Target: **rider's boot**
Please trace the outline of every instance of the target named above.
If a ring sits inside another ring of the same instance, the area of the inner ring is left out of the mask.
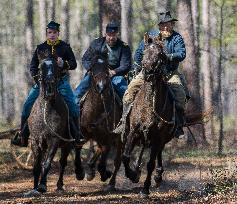
[[[11,144],[22,147],[27,147],[28,145],[28,139],[30,134],[28,125],[27,118],[23,117],[21,117],[21,124],[20,131],[16,132],[16,133],[14,137],[11,141]]]
[[[123,113],[120,121],[117,126],[113,131],[113,133],[118,134],[120,134],[124,132],[125,130],[126,123],[127,117],[131,109],[132,105],[132,103],[124,103],[123,106]]]
[[[176,120],[177,124],[177,130],[176,128],[175,135],[173,135],[177,138],[181,138],[184,134],[183,127],[185,123],[185,117],[184,110],[182,109],[178,109],[176,110],[177,112],[177,122]]]
[[[77,117],[70,117],[69,120],[70,128],[70,132],[72,136],[75,140],[76,146],[82,146],[86,141],[83,135],[80,130],[79,123],[79,118]]]

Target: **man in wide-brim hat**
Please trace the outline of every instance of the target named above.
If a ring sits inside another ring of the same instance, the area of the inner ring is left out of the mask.
[[[170,11],[160,13],[160,17],[158,23],[159,30],[152,30],[148,32],[149,37],[154,37],[161,34],[164,44],[164,49],[166,56],[168,60],[166,67],[166,79],[171,91],[175,99],[177,117],[176,118],[176,124],[177,128],[174,136],[178,138],[179,136],[184,134],[182,127],[183,127],[184,123],[184,112],[185,108],[186,100],[189,96],[188,89],[187,91],[185,79],[182,74],[178,71],[179,63],[185,59],[186,55],[186,51],[184,41],[181,35],[173,29],[177,19],[171,17]],[[144,82],[144,76],[141,70],[141,63],[143,58],[144,44],[144,40],[142,40],[139,45],[136,51],[135,51],[133,68],[138,75],[133,79],[129,85],[127,90],[124,95],[123,100],[123,115],[121,120],[118,126],[113,132],[119,134],[125,131],[126,119],[134,100],[137,93]]]

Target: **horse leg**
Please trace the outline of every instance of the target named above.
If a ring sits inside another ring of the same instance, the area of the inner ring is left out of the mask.
[[[125,170],[125,174],[127,178],[129,178],[132,182],[136,183],[137,181],[137,172],[135,172],[135,171],[131,169],[130,165],[130,161],[131,153],[134,148],[135,144],[132,136],[133,134],[133,132],[130,132],[127,138],[126,144],[125,145],[124,152],[122,156],[122,160],[124,165]]]
[[[151,177],[152,173],[155,168],[155,160],[158,152],[157,147],[157,146],[153,144],[151,148],[150,159],[148,163],[147,164],[147,175],[146,179],[144,183],[144,186],[141,192],[140,193],[141,197],[143,198],[147,198],[149,194],[149,190],[151,183]]]
[[[157,157],[157,161],[156,176],[155,174],[154,179],[156,183],[156,187],[160,187],[159,186],[162,181],[162,175],[164,171],[162,163],[162,151],[159,151]]]
[[[64,190],[63,187],[64,183],[63,185],[63,177],[66,165],[67,165],[67,159],[70,152],[71,148],[69,144],[68,143],[65,147],[61,148],[61,157],[59,161],[60,165],[60,171],[59,178],[57,182],[57,190],[60,191]]]
[[[141,150],[138,158],[135,164],[135,167],[136,177],[134,181],[134,183],[138,183],[140,179],[141,173],[141,168],[142,158],[145,148],[145,144],[144,144]]]
[[[75,159],[74,163],[75,167],[75,172],[77,180],[83,180],[85,176],[85,172],[81,162],[81,147],[79,148],[75,147]]]
[[[106,164],[107,158],[110,148],[107,146],[102,146],[102,152],[99,164],[98,165],[98,172],[100,173],[101,177],[101,181],[105,182],[108,178],[110,178],[112,174],[111,171],[107,171],[106,168]]]
[[[52,144],[48,146],[48,152],[45,162],[43,164],[41,171],[41,180],[39,185],[37,189],[39,192],[43,192],[42,193],[47,191],[47,175],[50,169],[51,165],[51,163],[56,153],[58,146],[58,142],[54,140],[50,143]]]
[[[101,154],[102,151],[101,148],[97,148],[97,149],[93,156],[87,163],[88,169],[87,176],[87,180],[90,181],[94,179],[95,175],[95,169],[96,163],[98,159]]]
[[[38,185],[39,181],[39,179],[41,171],[41,164],[42,156],[41,151],[38,147],[35,151],[34,149],[34,163],[33,167],[34,183],[34,190],[37,190]]]
[[[112,176],[109,182],[108,186],[106,190],[110,191],[115,190],[116,176],[119,169],[121,165],[121,160],[122,146],[122,142],[120,141],[117,143],[116,156],[114,160],[114,164],[115,168]]]

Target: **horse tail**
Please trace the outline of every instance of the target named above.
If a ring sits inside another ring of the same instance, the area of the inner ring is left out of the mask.
[[[210,108],[210,109],[204,112],[195,113],[191,114],[187,114],[186,117],[186,122],[185,126],[191,126],[193,125],[207,123],[209,121],[213,113],[213,108]]]

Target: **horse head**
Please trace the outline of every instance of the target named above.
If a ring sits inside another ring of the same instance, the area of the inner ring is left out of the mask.
[[[110,85],[111,84],[110,80],[109,71],[108,67],[107,54],[103,53],[96,53],[94,57],[93,58],[90,70],[91,71],[93,84],[94,87],[99,94],[102,94]]]
[[[44,98],[47,100],[51,100],[55,98],[57,91],[57,85],[59,72],[58,68],[57,63],[54,57],[47,57],[41,61],[40,68],[40,79],[41,89],[44,95]]]
[[[150,36],[146,33],[144,36],[144,43],[145,47],[144,50],[144,54],[143,58],[142,63],[143,72],[145,76],[145,79],[148,80],[150,79],[150,76],[158,75],[161,76],[163,72],[164,66],[162,65],[166,65],[167,59],[167,58],[164,52],[164,47],[161,35],[155,36],[157,37],[152,37]]]

